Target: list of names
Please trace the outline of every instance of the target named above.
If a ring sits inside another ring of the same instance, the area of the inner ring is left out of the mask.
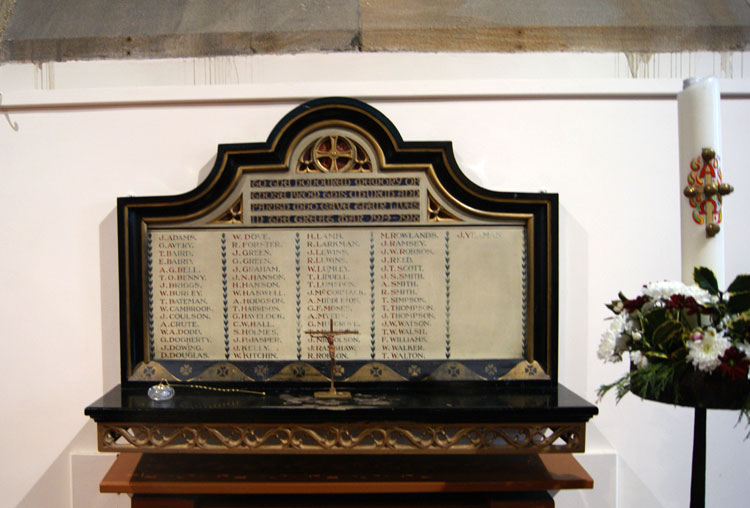
[[[312,332],[328,330],[332,319],[335,329],[353,332],[336,336],[336,357],[340,360],[425,360],[453,358],[521,358],[525,318],[524,236],[521,227],[392,227],[374,231],[361,228],[324,228],[296,231],[285,229],[242,230],[234,229],[156,230],[148,234],[147,259],[149,287],[150,354],[155,360],[316,361],[329,360],[328,343]]]

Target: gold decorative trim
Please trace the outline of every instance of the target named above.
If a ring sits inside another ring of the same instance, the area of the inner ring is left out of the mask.
[[[325,120],[308,126],[300,131],[290,144],[290,148],[287,150],[284,161],[287,171],[294,172],[299,169],[299,163],[304,156],[305,149],[313,145],[319,139],[327,135],[334,135],[343,136],[357,144],[363,151],[364,156],[369,160],[372,173],[378,172],[385,161],[385,156],[379,143],[372,137],[371,133],[358,125],[344,120]],[[243,171],[252,171],[252,167],[242,165],[239,169]]]
[[[364,148],[350,138],[342,135],[330,134],[319,138],[305,148],[299,158],[296,169],[296,173],[371,173],[373,169],[373,164]]]
[[[194,377],[183,380],[170,373],[166,368],[156,361],[150,361],[137,364],[130,381],[156,381],[164,379],[172,382],[241,381],[255,381],[230,362],[221,362],[213,364]],[[329,382],[330,378],[308,363],[302,362],[293,362],[286,365],[267,381]],[[343,381],[352,382],[404,381],[407,379],[383,362],[368,362]],[[445,361],[432,372],[425,380],[432,381],[454,381],[483,380],[488,379],[477,373],[459,361]],[[522,360],[507,373],[497,379],[508,380],[530,380],[535,379],[548,380],[549,376],[537,361],[530,362]],[[495,378],[490,374],[489,379]]]
[[[269,379],[269,381],[297,381],[301,382],[320,381],[329,381],[331,380],[309,364],[302,362],[294,362],[285,366],[276,374]]]
[[[499,379],[506,380],[518,380],[537,379],[546,380],[550,379],[548,375],[537,361],[530,362],[526,361],[520,362],[506,374]]]
[[[366,364],[356,371],[353,375],[346,379],[346,381],[355,382],[386,381],[405,381],[406,379],[391,368],[384,364],[379,362],[371,362]]]
[[[253,381],[255,380],[245,374],[235,365],[229,362],[220,362],[212,365],[206,369],[199,375],[188,380],[188,382],[199,381],[223,381],[227,382],[248,381]]]
[[[427,380],[434,381],[453,381],[476,380],[484,380],[485,378],[473,371],[463,364],[455,361],[445,361],[428,376]]]
[[[172,374],[162,365],[155,361],[149,361],[147,362],[139,362],[134,368],[133,374],[130,376],[129,380],[134,381],[157,381],[163,379],[169,381],[179,381],[179,379]]]
[[[241,194],[238,199],[221,215],[212,221],[210,222],[213,224],[242,224],[243,214],[243,198]]]
[[[466,453],[547,453],[553,452],[572,453],[585,451],[585,423],[531,423],[433,424],[397,422],[321,424],[233,423],[180,424],[176,423],[100,423],[98,425],[98,445],[101,452],[216,453],[286,453],[293,454],[316,453],[414,453],[418,454],[441,453],[459,454]]]
[[[458,217],[451,213],[444,207],[439,204],[432,195],[428,191],[427,195],[428,201],[427,205],[428,221],[431,222],[451,222],[462,221]]]

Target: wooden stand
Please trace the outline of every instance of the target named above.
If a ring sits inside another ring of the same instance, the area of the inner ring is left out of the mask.
[[[281,508],[292,507],[434,507],[548,508],[555,506],[548,490],[593,488],[593,480],[571,454],[513,455],[461,455],[457,456],[391,455],[354,456],[308,455],[287,456],[269,455],[178,455],[127,453],[119,456],[100,484],[102,493],[124,493],[132,496],[131,508],[234,508],[269,506]]]

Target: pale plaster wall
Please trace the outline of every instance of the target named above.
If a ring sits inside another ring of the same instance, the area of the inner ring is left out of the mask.
[[[4,360],[0,375],[0,476],[3,480],[2,507],[126,507],[124,496],[97,495],[96,484],[113,458],[96,453],[93,426],[82,409],[119,381],[115,197],[180,193],[195,187],[212,165],[218,143],[263,141],[278,120],[304,99],[336,94],[364,99],[391,119],[406,140],[452,140],[459,165],[477,183],[493,190],[547,191],[560,193],[560,381],[593,403],[598,385],[615,378],[626,366],[602,366],[595,354],[607,312],[603,305],[622,290],[633,294],[644,281],[680,277],[676,93],[687,75],[722,75],[725,178],[738,189],[725,202],[727,278],[747,270],[750,176],[746,127],[750,118],[749,53],[652,55],[654,79],[638,79],[625,54],[454,55],[448,54],[301,55],[132,62],[84,62],[0,65],[0,166],[4,180],[0,188],[0,206],[4,235],[0,258],[0,280],[4,289],[0,317]],[[588,452],[579,457],[596,479],[592,492],[557,493],[558,507],[686,507],[690,474],[691,411],[639,400],[629,395],[617,407],[610,396],[599,404],[601,413],[588,426]],[[707,506],[744,506],[749,494],[750,445],[734,414],[711,410],[708,421]],[[331,69],[346,69],[349,80],[332,82]]]

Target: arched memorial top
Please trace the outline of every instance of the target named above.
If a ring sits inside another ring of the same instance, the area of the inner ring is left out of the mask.
[[[265,142],[219,145],[215,165],[203,182],[190,192],[176,196],[132,197],[118,199],[121,312],[122,379],[124,385],[162,379],[189,383],[312,384],[327,382],[332,374],[337,383],[467,381],[556,383],[557,330],[557,195],[488,191],[469,181],[457,165],[450,142],[406,142],[384,114],[363,102],[346,98],[326,98],[303,103],[280,120]],[[354,332],[335,339],[336,371],[329,372],[329,346],[307,332],[326,327],[331,318],[337,328]]]

